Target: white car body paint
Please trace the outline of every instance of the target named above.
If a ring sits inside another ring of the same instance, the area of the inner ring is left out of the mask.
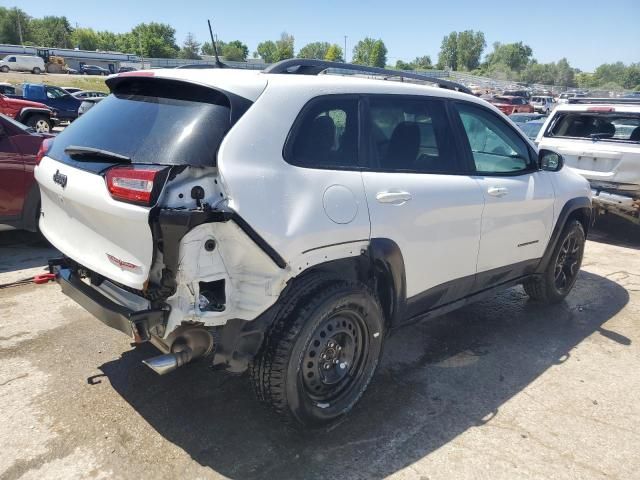
[[[554,194],[548,172],[541,171],[516,176],[496,177],[474,177],[484,195],[485,205],[482,217],[482,227],[477,271],[481,272],[523,261],[542,257],[552,231],[554,215]],[[494,196],[488,192],[497,188],[504,189],[504,195]]]
[[[609,142],[605,139],[598,141],[580,138],[563,138],[550,136],[546,133],[548,128],[555,120],[558,115],[568,112],[586,112],[589,108],[608,106],[614,108],[616,113],[627,113],[640,114],[640,105],[606,105],[603,101],[602,105],[586,104],[568,104],[560,105],[546,121],[540,130],[536,139],[540,149],[544,148],[560,153],[564,158],[565,164],[590,181],[608,184],[626,184],[630,192],[640,197],[640,143]]]
[[[154,245],[148,220],[150,208],[117,201],[110,196],[104,178],[45,157],[35,169],[35,177],[41,188],[41,210],[40,229],[47,239],[60,251],[90,269],[120,283],[139,289],[143,288],[148,278],[153,256]],[[137,266],[134,270],[122,268],[111,262],[107,254]],[[53,178],[57,171],[69,178],[65,188],[54,182]]]
[[[190,230],[180,241],[176,291],[166,302],[172,307],[165,336],[184,321],[201,322],[209,326],[219,326],[234,318],[253,320],[275,303],[288,281],[310,268],[328,261],[361,255],[373,237],[390,238],[400,246],[404,259],[409,297],[446,282],[518,260],[541,257],[561,206],[579,193],[590,194],[586,182],[570,172],[547,175],[542,171],[523,178],[484,179],[460,175],[383,173],[296,167],[283,160],[283,146],[296,118],[307,101],[324,94],[405,94],[460,99],[489,108],[510,122],[498,109],[474,96],[420,85],[341,76],[268,75],[257,72],[230,70],[153,70],[155,76],[208,85],[245,97],[254,103],[226,135],[218,150],[217,167],[188,167],[168,182],[157,204],[165,208],[196,209],[195,201],[187,194],[194,185],[203,186],[207,196],[202,200],[215,208],[231,208],[283,258],[287,266],[281,268],[233,221],[203,224]],[[116,201],[110,197],[103,178],[45,157],[35,171],[41,189],[43,215],[39,224],[44,234],[60,251],[90,269],[121,284],[143,290],[148,281],[158,282],[164,256],[156,250],[148,220],[150,209]],[[225,279],[226,304],[224,311],[199,311],[199,283]],[[499,200],[485,198],[485,188],[497,182],[510,189],[511,196]],[[380,192],[408,192],[411,198],[396,205],[378,201]],[[109,261],[107,254],[140,267],[134,271],[121,268]],[[70,179],[65,189],[53,182],[53,176],[58,170]],[[539,245],[519,250],[514,246],[533,237],[540,238]],[[216,248],[210,253],[202,247],[209,238],[215,240]],[[534,144],[521,135],[534,149]]]

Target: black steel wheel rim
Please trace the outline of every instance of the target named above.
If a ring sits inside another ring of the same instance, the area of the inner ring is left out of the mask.
[[[315,330],[304,352],[301,371],[304,390],[307,396],[314,401],[332,403],[347,394],[354,382],[359,379],[364,369],[368,344],[366,324],[360,313],[349,310],[337,313],[323,320]]]
[[[561,246],[556,261],[554,273],[554,280],[556,289],[561,292],[568,290],[573,284],[578,273],[582,255],[582,244],[577,237],[575,233],[567,236]]]

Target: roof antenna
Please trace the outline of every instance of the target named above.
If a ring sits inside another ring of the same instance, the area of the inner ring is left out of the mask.
[[[214,49],[215,63],[218,68],[226,68],[226,65],[220,61],[218,54],[216,43],[212,30],[211,24],[210,20],[207,20],[210,34],[213,48]]]

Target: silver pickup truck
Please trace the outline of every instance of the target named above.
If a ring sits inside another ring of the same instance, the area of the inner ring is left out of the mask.
[[[626,98],[609,99],[581,98],[570,98],[568,104],[559,105],[545,123],[535,140],[539,148],[551,150],[561,154],[565,160],[565,164],[574,169],[590,182],[593,195],[593,206],[601,213],[607,212],[621,216],[640,225],[640,99]]]

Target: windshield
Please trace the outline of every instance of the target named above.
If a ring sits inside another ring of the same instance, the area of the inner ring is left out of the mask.
[[[228,100],[224,94],[210,88],[188,85],[177,88],[173,85],[140,82],[118,90],[104,99],[58,135],[49,154],[54,159],[85,169],[98,170],[98,166],[89,169],[86,165],[90,158],[75,160],[63,151],[69,146],[88,147],[112,152],[131,159],[132,163],[179,165],[212,166],[216,164],[217,150],[230,127],[230,108]]]

